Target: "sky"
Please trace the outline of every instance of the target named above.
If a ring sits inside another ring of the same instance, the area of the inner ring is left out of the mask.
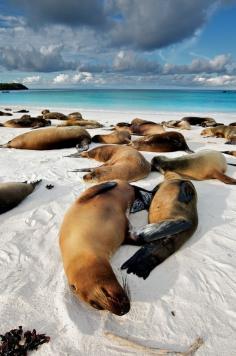
[[[236,0],[65,0],[0,0],[0,82],[20,82],[31,88],[153,88],[236,89],[236,48],[235,44],[236,32]]]

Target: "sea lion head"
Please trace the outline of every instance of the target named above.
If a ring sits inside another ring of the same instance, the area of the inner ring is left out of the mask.
[[[211,128],[206,128],[201,131],[201,136],[205,137],[209,137],[214,136],[213,132],[212,132]]]
[[[70,269],[68,275],[70,286],[74,294],[81,300],[92,307],[99,310],[106,310],[114,314],[121,316],[127,314],[130,309],[130,302],[127,293],[124,288],[121,287],[108,261],[104,261],[103,259],[96,258],[88,262],[81,269],[81,260],[77,269],[73,263],[73,268]]]
[[[157,157],[153,157],[153,160],[152,158],[151,163],[152,171],[156,171],[161,173],[164,174],[165,170],[165,163],[167,162],[167,158],[164,156],[155,156]]]

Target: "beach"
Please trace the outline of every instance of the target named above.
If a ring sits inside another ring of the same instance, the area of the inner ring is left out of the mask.
[[[35,329],[50,336],[52,341],[41,346],[37,352],[37,356],[92,355],[100,356],[127,355],[151,355],[150,351],[141,351],[132,346],[122,346],[116,338],[110,339],[106,336],[106,332],[123,337],[149,347],[153,347],[182,352],[187,350],[197,337],[201,337],[204,342],[195,354],[199,356],[229,356],[235,354],[236,306],[235,250],[236,214],[236,187],[214,180],[193,182],[198,194],[198,206],[199,224],[197,230],[182,248],[155,269],[145,281],[121,271],[120,266],[139,248],[132,246],[122,246],[112,258],[112,265],[119,280],[126,276],[131,295],[131,311],[122,317],[94,310],[76,300],[69,289],[63,268],[60,254],[58,236],[64,214],[79,194],[89,186],[82,181],[83,173],[73,173],[72,169],[99,166],[98,162],[81,158],[66,158],[67,155],[75,152],[75,148],[46,151],[33,151],[0,148],[1,182],[42,180],[41,184],[19,206],[0,216],[1,230],[0,264],[1,268],[0,285],[0,309],[1,333],[22,325],[24,329]],[[15,110],[26,108],[32,116],[39,115],[42,109],[48,109],[66,114],[80,110],[84,118],[100,121],[107,128],[120,121],[129,122],[136,117],[159,122],[166,120],[179,119],[185,116],[205,114],[199,111],[173,111],[136,109],[82,109],[74,104],[69,107],[33,105],[14,105],[4,102],[5,106],[1,103],[0,111],[7,106]],[[178,131],[184,135],[190,148],[196,152],[206,148],[220,151],[236,150],[236,145],[225,145],[225,140],[217,138],[204,138],[200,136],[202,128],[192,126],[191,130]],[[164,179],[160,173],[152,172],[148,177],[134,183],[147,189],[153,188]],[[235,121],[235,111],[226,112],[222,111],[207,111],[207,115],[225,124]],[[0,144],[5,143],[17,135],[31,130],[0,127]],[[147,212],[141,212],[129,216],[133,225],[140,226],[147,224]],[[227,175],[236,178],[236,167],[228,166]],[[88,130],[92,134],[107,133],[103,128]],[[181,152],[165,153],[169,157],[176,157],[187,153]],[[149,162],[157,153],[143,152]],[[236,163],[236,158],[226,155],[227,162]],[[13,117],[1,116],[0,123]],[[45,189],[48,184],[54,185],[53,189]],[[14,118],[19,118],[23,114],[14,114]],[[52,125],[60,123],[54,119]],[[94,142],[89,148],[95,147]]]

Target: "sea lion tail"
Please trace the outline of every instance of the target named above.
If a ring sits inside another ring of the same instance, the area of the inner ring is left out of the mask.
[[[107,182],[96,185],[86,190],[86,192],[82,194],[82,195],[78,200],[79,202],[83,202],[88,200],[99,194],[100,194],[112,189],[117,186],[117,182],[113,181],[109,181],[111,182]]]

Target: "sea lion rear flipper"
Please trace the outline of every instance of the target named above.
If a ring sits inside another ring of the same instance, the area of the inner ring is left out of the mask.
[[[127,269],[128,274],[132,273],[136,275],[145,279],[149,276],[150,272],[159,264],[162,262],[159,258],[157,253],[156,255],[155,252],[156,247],[154,243],[141,247],[130,259],[128,259],[121,267],[121,269]]]
[[[157,190],[158,188],[156,187],[151,191],[133,185],[135,193],[135,200],[133,204],[130,209],[130,213],[135,213],[143,210],[147,210],[148,209],[150,205],[154,194]]]
[[[230,177],[220,172],[216,171],[214,174],[213,178],[214,176],[214,178],[219,180],[225,183],[225,184],[229,184],[234,185],[236,184],[236,179]]]
[[[192,223],[190,221],[182,219],[179,219],[175,220],[167,220],[156,223],[149,224],[135,231],[133,235],[133,239],[145,243],[147,243],[162,239],[170,239],[172,236],[187,230],[191,228],[192,227]]]
[[[118,183],[114,181],[109,181],[111,182],[107,182],[96,185],[86,190],[86,191],[78,200],[79,202],[83,202],[88,200],[89,199],[90,199],[97,195],[105,192],[112,189],[117,186]]]

